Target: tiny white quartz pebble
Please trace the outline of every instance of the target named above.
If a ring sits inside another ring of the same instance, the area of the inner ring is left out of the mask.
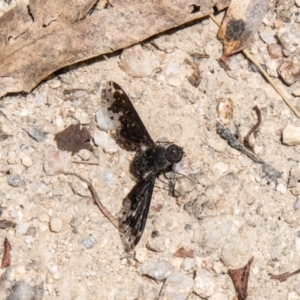
[[[277,185],[276,190],[280,192],[281,194],[285,194],[287,190],[287,188],[283,183],[282,185],[281,183]]]
[[[297,127],[293,125],[289,124],[284,129],[282,135],[283,143],[289,146],[293,146],[298,145],[300,144],[300,127]]]
[[[161,281],[167,278],[173,272],[173,268],[171,264],[169,262],[165,261],[150,261],[148,260],[142,263],[138,268],[138,272],[142,275],[146,275],[156,280]]]
[[[228,170],[229,168],[227,164],[220,162],[218,163],[217,163],[212,167],[212,171],[213,173],[216,177],[220,177],[225,174]]]
[[[300,88],[297,88],[299,89],[295,89],[293,92],[293,95],[299,97],[300,97]],[[300,0],[299,0],[299,1],[300,1]]]
[[[50,224],[50,228],[52,232],[59,232],[63,230],[63,224],[62,220],[56,217],[52,218],[51,217]]]
[[[215,282],[214,284],[214,279],[213,275],[209,272],[202,269],[197,270],[197,274],[194,280],[195,281],[195,285],[194,289],[196,293],[197,294],[201,297],[206,298],[211,296],[214,294],[216,287]]]
[[[90,159],[91,157],[91,151],[90,151],[86,149],[81,149],[78,153],[77,155],[83,160],[86,161]]]
[[[26,167],[30,167],[33,163],[32,159],[29,157],[23,157],[25,158],[21,158],[23,159],[21,160],[23,165]]]
[[[94,140],[96,144],[97,145],[101,147],[106,153],[114,153],[118,152],[119,148],[115,141],[105,132],[103,131],[99,131],[94,134]]]
[[[164,299],[175,300],[180,300],[187,299],[190,294],[193,290],[194,284],[194,282],[192,278],[184,274],[177,272],[173,272],[167,279],[165,283],[165,286]]]

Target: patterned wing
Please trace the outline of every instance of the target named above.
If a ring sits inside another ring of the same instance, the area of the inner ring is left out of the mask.
[[[143,123],[135,109],[129,98],[121,87],[116,83],[112,81],[108,81],[106,85],[106,100],[108,107],[109,112],[112,118],[117,115],[121,124],[121,128],[120,133],[121,137],[127,141],[139,145],[144,145],[149,146],[155,143],[154,142],[147,131]]]
[[[140,180],[132,189],[124,200],[121,212],[121,216],[119,222],[120,229],[123,234],[123,243],[126,251],[129,252],[137,245],[143,233],[147,219],[148,214],[152,196],[154,186],[156,178],[158,174],[152,173],[146,177]]]

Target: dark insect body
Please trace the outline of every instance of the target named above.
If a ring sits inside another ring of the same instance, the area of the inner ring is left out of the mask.
[[[183,149],[175,144],[164,147],[153,141],[136,111],[129,98],[120,86],[113,81],[107,82],[105,98],[110,117],[114,122],[119,121],[120,130],[119,132],[122,139],[135,145],[140,147],[135,156],[131,164],[130,171],[138,181],[123,201],[120,219],[119,220],[119,228],[123,235],[123,242],[126,251],[130,251],[138,244],[144,230],[147,219],[156,178],[161,174],[172,171],[173,165],[181,160],[183,155]]]

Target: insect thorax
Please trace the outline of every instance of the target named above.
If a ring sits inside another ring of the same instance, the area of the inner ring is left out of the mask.
[[[166,148],[157,145],[153,145],[153,146],[143,149],[138,150],[131,164],[130,170],[133,175],[138,179],[142,179],[150,172],[159,172],[163,171],[167,172],[171,170],[172,163],[167,159],[165,154]]]

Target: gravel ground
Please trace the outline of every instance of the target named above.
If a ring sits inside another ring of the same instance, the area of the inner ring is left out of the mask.
[[[164,284],[161,299],[199,299],[222,300],[236,299],[235,290],[226,270],[242,268],[253,255],[248,290],[248,300],[277,299],[300,300],[299,274],[283,282],[270,279],[269,273],[277,274],[294,271],[300,268],[300,213],[298,201],[300,174],[299,156],[300,144],[300,122],[273,89],[241,54],[234,55],[229,62],[232,71],[223,70],[217,61],[222,52],[222,46],[216,38],[218,27],[208,18],[191,25],[153,39],[131,50],[101,58],[64,69],[42,83],[30,95],[15,95],[4,97],[0,104],[0,123],[3,134],[0,151],[0,219],[16,222],[16,228],[0,229],[0,253],[3,252],[2,242],[6,236],[12,246],[10,267],[0,270],[0,299],[77,299],[105,299],[156,300]],[[142,238],[131,258],[125,253],[119,234],[94,204],[86,185],[75,177],[57,174],[59,168],[76,172],[90,180],[107,208],[116,216],[120,210],[122,201],[135,183],[129,173],[129,166],[134,154],[119,147],[110,136],[102,133],[97,124],[96,113],[101,105],[101,93],[105,80],[113,80],[123,87],[131,99],[153,140],[167,140],[184,147],[185,156],[176,169],[194,179],[178,178],[177,188],[181,195],[178,199],[169,197],[164,177],[156,183],[147,224]],[[277,9],[272,2],[257,37],[248,49],[286,91],[299,110],[300,81],[289,86],[281,83],[292,79],[288,71],[279,75],[278,68],[291,60],[300,62],[300,16],[299,1],[277,1]],[[276,185],[267,178],[262,166],[231,147],[216,133],[217,103],[230,98],[233,103],[233,120],[243,137],[256,122],[252,109],[257,104],[262,114],[262,124],[252,141],[257,155],[282,174]],[[59,152],[53,135],[70,125],[82,123],[91,132],[93,151],[83,150],[72,156],[70,152]],[[196,52],[209,54],[199,65],[201,80],[199,87],[192,86],[187,79],[192,73],[192,67],[183,61]],[[145,56],[146,65],[138,71],[152,69],[151,75],[141,78],[134,77],[131,65],[138,61],[138,53]],[[188,257],[173,256],[180,247],[190,249]],[[284,48],[283,53],[278,47],[279,39]],[[3,11],[9,6],[1,3]]]

